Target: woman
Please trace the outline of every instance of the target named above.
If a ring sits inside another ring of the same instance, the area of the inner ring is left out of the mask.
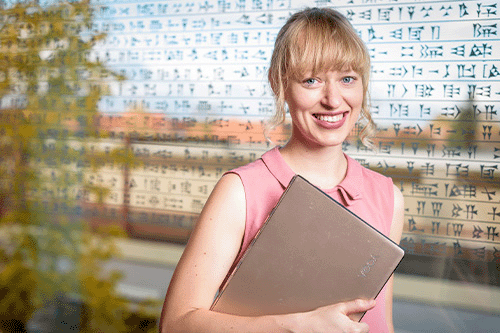
[[[363,43],[346,18],[334,10],[314,8],[295,13],[280,31],[277,37],[269,71],[269,80],[276,99],[277,112],[274,118],[275,124],[283,121],[287,104],[292,120],[292,134],[286,146],[273,148],[256,161],[227,173],[218,182],[206,203],[172,278],[165,301],[160,325],[163,332],[369,332],[392,332],[392,278],[376,300],[358,300],[322,307],[309,312],[256,317],[242,317],[213,312],[209,310],[215,295],[231,269],[244,252],[294,174],[299,174],[320,188],[398,243],[401,237],[403,220],[403,197],[390,179],[367,169],[343,153],[342,145],[360,117],[365,120],[360,136],[365,144],[370,145],[369,136],[374,126],[367,108],[367,95],[370,66],[369,56]],[[352,321],[348,315],[368,311],[361,322]]]

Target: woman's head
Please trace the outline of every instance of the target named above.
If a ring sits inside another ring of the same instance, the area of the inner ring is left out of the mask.
[[[362,77],[364,92],[361,116],[367,123],[360,135],[364,143],[375,127],[368,111],[368,90],[370,67],[370,58],[367,50],[363,42],[347,19],[341,14],[333,9],[323,8],[309,8],[293,14],[279,32],[277,36],[268,74],[268,78],[276,100],[276,112],[270,123],[274,126],[278,125],[285,120],[285,94],[288,82],[301,77],[308,73],[318,73],[330,70],[352,70],[358,73]]]

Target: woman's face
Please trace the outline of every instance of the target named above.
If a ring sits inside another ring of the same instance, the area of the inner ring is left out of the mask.
[[[309,146],[334,146],[342,144],[353,128],[360,114],[363,101],[363,84],[361,76],[352,70],[338,71],[336,69],[315,75],[307,75],[298,79],[290,79],[285,95],[285,99],[288,105],[293,124],[292,138],[300,139]]]

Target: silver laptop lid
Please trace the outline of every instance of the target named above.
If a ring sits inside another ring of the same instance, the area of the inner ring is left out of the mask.
[[[212,306],[212,310],[237,315],[254,316],[309,311],[322,306],[358,298],[375,298],[395,270],[404,255],[404,251],[395,243],[351,212],[342,205],[300,176],[295,176],[292,180],[275,207],[234,270]]]

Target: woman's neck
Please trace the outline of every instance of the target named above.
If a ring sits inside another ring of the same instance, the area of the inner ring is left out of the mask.
[[[299,142],[291,140],[285,146],[280,149],[280,153],[285,161],[296,174],[300,174],[312,183],[317,186],[324,189],[329,189],[334,187],[340,183],[344,178],[347,170],[347,161],[341,146],[317,147],[310,147]]]

